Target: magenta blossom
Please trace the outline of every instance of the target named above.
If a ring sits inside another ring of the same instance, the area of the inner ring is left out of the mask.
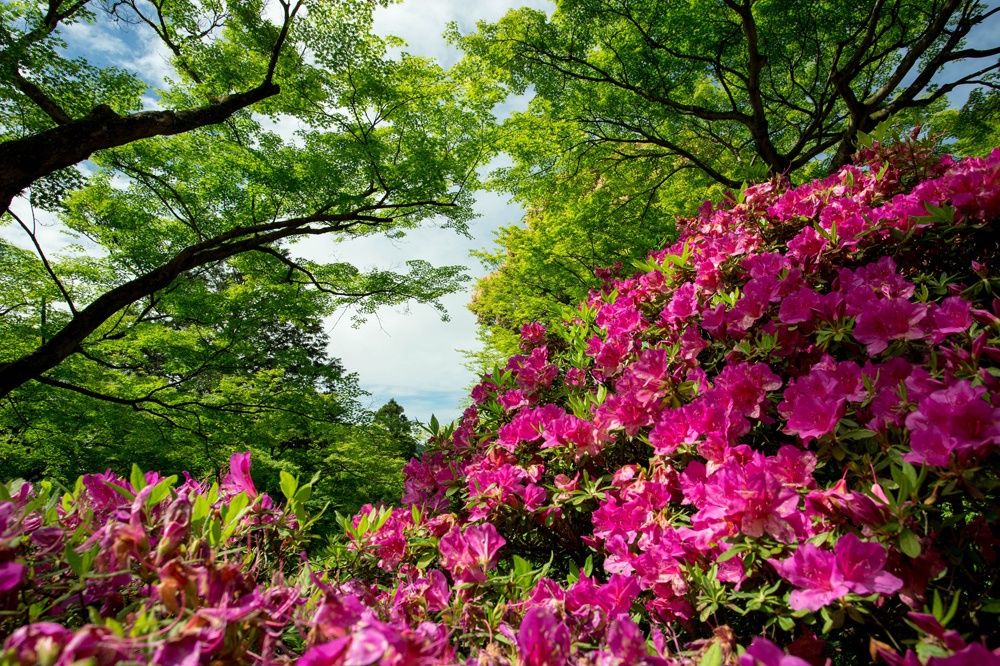
[[[809,543],[799,545],[792,557],[782,561],[768,560],[783,578],[799,588],[791,593],[789,603],[792,609],[816,611],[851,592],[863,595],[875,593],[890,594],[902,589],[903,581],[884,570],[887,559],[885,548],[878,543],[863,542],[851,532],[838,539],[834,554]]]
[[[474,582],[481,583],[487,580],[486,571],[494,567],[499,549],[506,543],[491,523],[470,526],[463,535],[457,525],[442,537],[439,543],[442,564],[452,572],[457,582]]]
[[[787,654],[779,647],[764,637],[756,637],[746,651],[740,658],[740,666],[811,666],[808,662],[799,657]]]
[[[783,561],[767,560],[773,565],[780,575],[798,588],[791,593],[788,603],[792,609],[816,611],[848,593],[851,589],[845,584],[843,574],[838,568],[834,554],[806,542],[798,547],[792,557]]]
[[[517,634],[517,644],[525,666],[564,666],[569,658],[571,641],[569,629],[559,618],[556,612],[546,607],[536,606],[528,610],[523,619]]]
[[[16,562],[5,562],[0,565],[0,592],[5,592],[13,589],[19,585],[24,579],[27,569],[24,564]]]
[[[969,380],[960,380],[943,390],[937,390],[920,399],[918,410],[909,414],[906,419],[906,426],[910,433],[912,452],[904,455],[904,459],[912,463],[948,466],[954,453],[962,462],[973,455],[982,456],[991,451],[1000,440],[1000,410],[982,399],[987,389],[983,386],[973,386]]]
[[[257,496],[257,492],[250,474],[250,458],[251,454],[249,451],[245,453],[234,453],[230,459],[230,470],[228,475],[223,479],[222,486],[228,489],[235,495],[245,491],[249,497],[252,498]]]

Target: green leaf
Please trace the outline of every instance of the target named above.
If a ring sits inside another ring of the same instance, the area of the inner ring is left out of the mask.
[[[904,461],[901,466],[902,471],[909,484],[909,487],[914,491],[919,490],[919,485],[917,472],[912,464]]]
[[[901,551],[910,558],[915,558],[919,557],[921,550],[919,540],[913,532],[908,529],[903,529],[899,536],[899,546]]]
[[[393,511],[392,507],[385,507],[380,510],[372,531],[376,532],[382,528],[387,521],[391,516]]]
[[[698,666],[721,666],[723,661],[722,649],[720,644],[718,642],[714,642],[705,653],[700,660]]]
[[[944,608],[942,599],[939,590],[935,589],[933,593],[932,604],[932,614],[939,622],[943,619],[944,613]]]
[[[981,607],[982,611],[993,614],[1000,614],[1000,599],[986,599]]]
[[[211,545],[216,545],[220,543],[222,539],[222,525],[220,521],[214,518],[212,518],[208,526],[209,538]]]
[[[279,473],[280,481],[280,488],[287,501],[294,498],[298,485],[298,479],[282,469]]]
[[[956,591],[952,599],[947,612],[941,620],[941,624],[946,627],[950,621],[954,618],[957,612],[961,595],[961,590],[956,590]]]
[[[237,520],[244,508],[246,508],[249,502],[249,499],[245,491],[239,494],[230,500],[229,504],[224,506],[222,510],[222,519],[227,526]]]
[[[75,549],[71,544],[67,544],[65,551],[65,558],[71,569],[78,578],[82,578],[87,573],[84,567],[83,557],[77,553]]]
[[[170,495],[170,491],[177,480],[177,476],[173,475],[160,481],[152,490],[146,501],[146,506],[153,506],[159,503]]]
[[[111,482],[104,481],[105,485],[112,490],[123,496],[130,501],[135,500],[135,495],[123,487]]]
[[[133,489],[137,493],[146,487],[147,484],[143,473],[137,464],[133,463],[131,471],[130,480]]]
[[[306,503],[312,496],[313,490],[311,484],[307,484],[298,490],[295,496],[295,502],[299,504]]]
[[[716,564],[722,563],[727,561],[737,556],[742,550],[741,548],[732,546],[721,554],[716,560]]]
[[[195,500],[192,510],[192,524],[205,519],[208,516],[210,508],[210,504],[205,496],[199,495]]]

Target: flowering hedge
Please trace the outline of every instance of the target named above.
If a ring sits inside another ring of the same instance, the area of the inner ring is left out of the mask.
[[[283,476],[284,507],[253,489],[247,456],[235,456],[221,485],[145,477],[85,476],[71,493],[13,483],[0,509],[0,598],[7,664],[139,661],[164,664],[299,662],[305,666],[388,664],[601,665],[798,666],[883,660],[894,666],[1000,664],[998,567],[997,445],[1000,441],[1000,312],[997,220],[1000,216],[1000,148],[983,160],[934,157],[927,143],[908,138],[888,147],[873,142],[856,165],[791,190],[778,181],[757,185],[684,221],[678,243],[649,257],[634,275],[608,270],[606,284],[556,327],[525,326],[520,354],[481,380],[461,421],[436,431],[421,459],[408,463],[404,508],[370,507],[342,522],[345,536],[306,558],[308,486]]]

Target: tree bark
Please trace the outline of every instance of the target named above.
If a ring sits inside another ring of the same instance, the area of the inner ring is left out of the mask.
[[[97,106],[87,115],[34,135],[0,143],[0,215],[7,211],[13,198],[37,179],[61,169],[81,162],[98,150],[117,147],[141,139],[155,136],[179,134],[201,127],[221,123],[240,110],[280,92],[279,86],[272,83],[264,83],[248,91],[229,95],[212,104],[185,110],[149,111],[120,116],[104,104]]]

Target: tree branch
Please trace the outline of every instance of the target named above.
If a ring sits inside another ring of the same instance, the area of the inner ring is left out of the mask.
[[[36,85],[23,77],[16,65],[8,67],[8,73],[19,90],[33,102],[58,125],[63,125],[72,121],[71,117],[54,101],[50,98]]]
[[[33,231],[12,211],[5,211],[12,216],[19,224],[31,240],[41,260],[46,271],[52,279],[63,296],[65,301],[71,311],[75,316],[76,310],[73,301],[66,289],[51,267]]]
[[[85,116],[32,136],[0,143],[0,214],[8,210],[11,200],[22,190],[40,177],[87,159],[95,151],[120,146],[140,139],[163,135],[174,135],[222,122],[238,111],[279,93],[280,87],[267,81],[252,90],[227,96],[214,103],[192,109],[172,111],[147,111],[121,116],[105,105],[99,105]]]

